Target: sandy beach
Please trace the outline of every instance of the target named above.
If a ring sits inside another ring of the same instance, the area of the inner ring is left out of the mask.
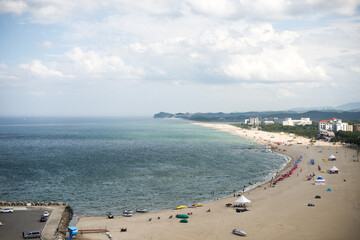
[[[170,239],[237,239],[242,237],[232,234],[234,228],[246,231],[248,239],[358,239],[360,232],[360,173],[360,162],[354,161],[355,150],[343,146],[320,142],[316,142],[310,145],[310,140],[302,137],[296,137],[295,144],[289,146],[290,135],[242,129],[226,124],[208,123],[192,123],[248,138],[263,144],[277,146],[282,154],[290,156],[292,160],[277,176],[281,175],[293,168],[293,162],[302,155],[302,160],[292,175],[272,187],[268,182],[245,193],[246,197],[253,202],[248,212],[237,213],[233,207],[226,207],[226,203],[233,203],[238,197],[231,196],[214,201],[203,203],[203,207],[174,210],[170,209],[161,211],[135,215],[129,218],[117,216],[113,219],[109,219],[105,216],[101,217],[81,217],[76,225],[79,229],[94,228],[106,228],[113,239],[157,239],[161,240]],[[78,235],[76,239],[110,239],[105,233],[87,233]],[[315,173],[315,177],[322,176],[326,181],[325,186],[314,186],[314,179],[306,182],[306,176]],[[174,215],[192,213],[187,224],[179,223],[179,221]],[[330,174],[318,172],[318,165],[324,170],[328,170],[335,165],[339,170],[340,174]],[[321,159],[326,159],[332,154],[337,157],[336,161],[325,162]],[[127,232],[119,232],[122,227],[127,227]],[[315,165],[311,164],[309,159],[315,159]],[[313,203],[315,207],[307,207],[308,203]],[[322,199],[315,199],[315,195],[320,195]],[[299,139],[303,144],[296,144]],[[278,145],[274,142],[283,143]],[[328,187],[332,191],[327,191]],[[173,218],[169,218],[172,214]]]

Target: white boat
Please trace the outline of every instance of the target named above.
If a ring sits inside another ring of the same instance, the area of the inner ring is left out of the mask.
[[[145,209],[136,209],[136,212],[143,213],[149,212]]]
[[[123,214],[122,215],[126,217],[131,217],[133,215],[133,211],[129,210],[123,211]]]
[[[234,234],[242,236],[246,236],[247,234],[247,233],[241,230],[234,229],[233,232]]]

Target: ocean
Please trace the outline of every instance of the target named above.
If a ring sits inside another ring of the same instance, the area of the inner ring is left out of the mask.
[[[229,195],[241,190],[250,183],[261,183],[268,179],[286,163],[286,159],[282,156],[268,151],[262,146],[250,140],[224,132],[192,124],[184,120],[141,118],[58,118],[35,117],[31,118],[0,118],[0,200],[38,202],[47,201],[68,202],[77,215],[100,216],[109,211],[118,216],[125,210],[145,208],[151,211],[173,208],[177,206],[209,201]]]

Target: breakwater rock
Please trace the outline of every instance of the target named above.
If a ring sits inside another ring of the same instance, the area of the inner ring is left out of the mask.
[[[58,202],[51,201],[47,202],[33,202],[9,201],[0,201],[0,206],[68,206],[68,203]]]

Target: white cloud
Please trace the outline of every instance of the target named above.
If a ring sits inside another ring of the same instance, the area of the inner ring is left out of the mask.
[[[12,75],[6,74],[4,74],[0,72],[0,80],[12,80],[17,79],[17,77]]]
[[[199,0],[195,1],[187,0],[178,1],[164,0],[145,0],[147,1],[135,0],[130,1],[124,0],[96,0],[92,1],[80,0],[75,1],[71,0],[11,0],[0,0],[0,12],[20,14],[29,13],[31,16],[30,21],[47,24],[58,22],[68,22],[77,19],[84,19],[89,16],[102,15],[105,11],[107,14],[134,15],[175,16],[175,17],[187,15],[189,11],[193,13],[211,17],[239,19],[286,19],[301,18],[305,16],[312,16],[319,17],[334,14],[349,16],[355,14],[359,5],[359,0],[305,0],[301,1],[297,0]]]
[[[294,47],[288,47],[280,50],[266,49],[259,54],[247,55],[236,55],[231,57],[231,61],[228,65],[224,65],[221,69],[228,76],[242,80],[263,81],[274,82],[281,81],[285,82],[296,81],[324,80],[328,79],[324,69],[319,66],[313,67],[308,65],[304,59],[299,55]]]
[[[24,69],[28,70],[35,75],[41,77],[45,78],[46,77],[56,77],[60,78],[64,77],[64,74],[61,72],[56,70],[50,69],[47,66],[43,65],[41,61],[37,60],[33,60],[28,64],[21,64],[20,67]]]
[[[21,14],[26,11],[28,7],[26,3],[25,2],[20,0],[20,1],[5,0],[1,0],[0,3],[0,14],[1,12],[6,13],[14,13],[18,15]]]
[[[199,0],[195,1],[189,0],[185,0],[193,9],[196,12],[201,13],[212,16],[221,17],[230,17],[234,15],[234,14],[238,12],[237,7],[238,7],[235,1],[229,0]]]
[[[350,69],[355,72],[358,73],[360,73],[360,66],[351,66]]]
[[[241,22],[232,26],[221,27],[204,31],[192,38],[186,37],[182,37],[165,39],[160,42],[153,42],[146,44],[133,44],[134,51],[139,52],[139,48],[143,54],[147,48],[156,54],[151,56],[151,65],[158,64],[158,68],[162,68],[169,78],[176,75],[179,79],[200,82],[208,84],[218,83],[218,78],[224,83],[245,81],[251,83],[265,82],[269,83],[274,82],[298,82],[320,80],[329,80],[325,68],[317,63],[310,64],[299,52],[296,42],[299,36],[297,33],[289,31],[277,31],[269,24],[250,24],[245,22]],[[164,78],[163,73],[161,78]]]
[[[80,47],[76,47],[71,50],[65,53],[65,56],[75,63],[75,66],[79,69],[84,69],[86,73],[93,74],[100,74],[111,73],[118,77],[124,77],[132,79],[135,79],[142,75],[142,69],[136,69],[129,65],[125,64],[122,58],[115,55],[102,55],[94,51],[83,51]]]
[[[277,93],[277,97],[280,98],[296,98],[298,96],[293,89],[292,91],[290,90],[281,88],[279,89],[278,89]]]
[[[44,42],[40,43],[40,47],[41,46],[45,48],[52,48],[53,47],[53,43],[50,41],[42,41]]]
[[[0,62],[0,68],[4,68],[2,69],[7,68],[7,65],[4,63]]]
[[[130,48],[134,51],[136,52],[143,53],[146,51],[146,47],[140,43],[136,42],[138,43],[134,43],[130,44]]]

